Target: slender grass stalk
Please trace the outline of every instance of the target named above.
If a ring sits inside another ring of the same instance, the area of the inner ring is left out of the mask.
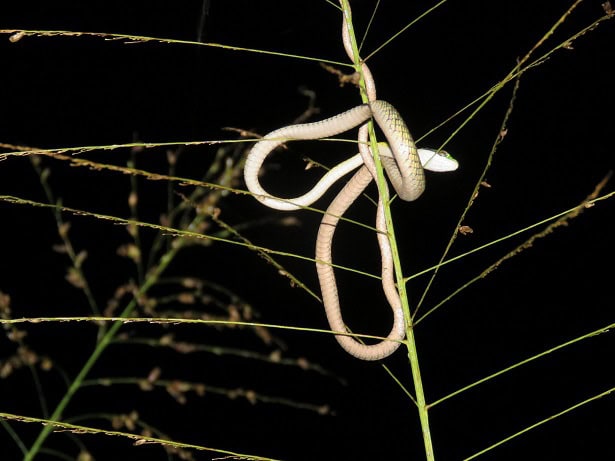
[[[555,346],[518,362],[489,375],[461,388],[431,403],[430,408],[458,395],[477,386],[509,372],[515,369],[551,354],[582,341],[607,333],[615,327],[615,323],[603,327]]]
[[[49,418],[50,422],[56,422],[60,420],[65,409],[81,386],[90,371],[122,326],[124,321],[119,320],[113,323],[113,324],[96,345],[95,349],[82,368],[71,383],[65,394]],[[167,252],[161,259],[160,263],[148,276],[144,283],[140,288],[137,294],[124,309],[120,315],[121,319],[128,317],[133,313],[137,306],[137,299],[148,291],[158,280],[160,276],[168,266],[177,254],[180,248],[179,244]],[[42,445],[53,430],[54,426],[50,424],[46,424],[41,431],[24,457],[24,461],[32,461],[40,449]]]
[[[285,58],[292,58],[313,61],[320,63],[322,62],[334,65],[349,66],[349,64],[326,59],[266,50],[241,47],[216,43],[206,43],[195,41],[162,38],[136,35],[113,33],[94,32],[53,30],[13,29],[0,29],[0,34],[6,34],[10,35],[9,40],[14,43],[27,36],[40,37],[54,37],[58,36],[69,37],[79,37],[84,36],[101,38],[105,40],[119,40],[128,43],[139,43],[152,42],[168,44],[206,47],[245,52],[277,56]]]
[[[518,62],[510,72],[484,95],[479,98],[476,102],[480,101],[478,105],[471,113],[449,136],[442,144],[440,148],[444,148],[453,137],[471,120],[510,82],[516,79],[515,87],[505,116],[482,173],[477,180],[466,206],[462,213],[445,249],[423,292],[414,315],[421,307],[430,288],[436,277],[440,266],[445,260],[457,237],[459,228],[473,204],[474,200],[489,169],[498,146],[503,139],[501,133],[505,132],[508,120],[512,111],[521,76],[528,69],[543,62],[551,53],[582,35],[583,31],[575,34],[557,47],[554,48],[527,66],[523,67],[532,55],[565,21],[582,0],[576,0],[558,19],[554,24]],[[602,21],[608,19],[607,15],[592,23],[591,27],[595,27]]]
[[[62,417],[64,411],[101,355],[112,342],[115,336],[124,323],[123,319],[129,317],[136,309],[140,300],[159,280],[161,276],[175,258],[180,250],[184,248],[187,239],[178,238],[161,257],[158,263],[150,270],[134,296],[121,313],[119,317],[99,339],[94,350],[72,382],[49,418],[49,422],[58,422]],[[41,431],[24,457],[24,461],[31,461],[41,449],[43,444],[55,427],[51,424],[46,424]],[[205,214],[197,214],[192,223],[196,227],[205,218]],[[226,168],[233,168],[232,165]]]
[[[8,413],[0,412],[0,419],[6,419],[29,423],[41,423],[53,430],[54,428],[58,430],[75,432],[81,434],[101,434],[107,436],[114,436],[126,438],[134,441],[135,445],[152,444],[157,444],[170,447],[183,448],[199,451],[205,451],[214,452],[227,455],[231,458],[248,460],[269,461],[278,461],[273,458],[249,455],[232,451],[197,445],[177,442],[143,435],[104,429],[95,428],[61,422],[51,422],[45,419],[16,415]]]
[[[239,240],[228,238],[229,234],[225,228],[223,232],[218,232],[210,234],[206,234],[194,232],[142,221],[135,221],[111,215],[107,215],[69,207],[53,204],[44,203],[13,196],[0,195],[0,202],[4,202],[35,207],[52,208],[56,208],[66,213],[72,214],[76,216],[86,216],[119,224],[128,226],[132,225],[140,227],[154,229],[162,232],[167,236],[184,237],[203,240],[208,240],[246,247],[261,254],[276,255],[295,258],[311,262],[315,261],[313,257],[309,257],[256,245],[243,238]],[[379,279],[380,276],[342,265],[333,264],[334,267],[361,275],[366,277]],[[366,226],[355,221],[344,218],[346,221],[374,230],[371,226]]]
[[[615,387],[614,387],[575,404],[559,412],[541,420],[501,440],[478,452],[464,459],[464,461],[468,461],[477,458],[491,450],[540,426],[579,408],[594,401],[608,396],[615,392]]]
[[[377,182],[380,198],[384,204],[384,208],[387,231],[393,259],[398,291],[406,320],[406,345],[414,384],[415,398],[421,426],[426,457],[427,461],[435,460],[434,452],[429,422],[428,408],[426,402],[422,381],[417,350],[412,321],[401,262],[395,236],[394,225],[390,207],[390,199],[386,179],[380,159],[373,121],[369,121],[369,128],[370,146],[374,156],[377,174]],[[367,102],[367,94],[364,77],[361,73],[361,61],[353,27],[351,11],[348,0],[340,0],[346,20],[354,56],[355,71],[361,74],[360,85],[363,102]]]

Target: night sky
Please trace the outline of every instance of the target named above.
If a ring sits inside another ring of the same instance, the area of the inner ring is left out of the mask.
[[[341,85],[318,61],[348,62],[341,43],[341,13],[325,0],[122,1],[2,2],[0,29],[100,32],[210,43],[311,57],[307,59],[193,44],[140,43],[89,36],[23,37],[13,43],[8,32],[0,36],[1,151],[119,145],[133,142],[164,143],[239,139],[238,130],[260,135],[292,123],[308,108],[307,90],[315,95],[313,121],[336,115],[360,103],[358,88]],[[283,460],[381,460],[425,459],[416,407],[383,366],[413,394],[411,371],[403,347],[382,363],[365,363],[346,354],[329,334],[288,330],[176,325],[127,324],[94,365],[87,379],[117,378],[114,385],[80,388],[64,412],[64,420],[89,427],[111,429],[110,414],[139,413],[135,434],[147,423],[175,441]],[[476,105],[431,131],[502,80],[573,4],[572,0],[513,2],[448,0],[368,59],[381,98],[396,105],[420,146],[438,148],[463,125],[445,147],[461,164],[456,173],[427,174],[427,190],[417,202],[393,201],[392,208],[402,265],[409,276],[438,263],[487,161],[514,93],[512,81],[466,123]],[[415,332],[426,399],[431,403],[481,378],[558,345],[614,324],[615,209],[612,198],[599,201],[452,298],[416,325]],[[462,224],[474,231],[458,237],[447,258],[463,254],[582,204],[615,165],[613,76],[615,21],[611,18],[523,73],[506,130],[477,198]],[[614,388],[614,337],[611,331],[574,344],[436,405],[429,413],[437,460],[460,460],[573,405]],[[134,316],[227,315],[229,306],[251,306],[251,322],[328,329],[322,305],[257,253],[240,244],[200,241],[181,250],[147,297],[158,305],[142,304]],[[9,202],[8,196],[47,204],[47,197],[29,156],[0,158],[0,292],[10,295],[11,318],[93,316],[84,293],[65,280],[70,260],[62,251],[52,209]],[[0,413],[46,418],[96,347],[98,326],[93,323],[16,324],[35,358],[42,394],[26,366],[0,377]],[[42,157],[54,199],[75,210],[130,219],[129,194],[136,183],[140,222],[164,224],[169,200],[193,214],[195,186],[131,177],[116,171],[71,166],[67,160]],[[139,282],[174,238],[168,234],[147,266],[158,232],[140,228],[142,273],[117,248],[133,241],[123,224],[64,212],[74,250],[88,252],[82,268],[101,312],[122,286]],[[477,459],[590,459],[605,459],[612,450],[614,401],[612,395],[587,404],[505,444]],[[246,194],[214,194],[220,218],[255,245],[312,259],[320,214],[310,210],[288,213],[268,209]],[[200,181],[219,155],[237,164],[251,146],[247,143],[159,146],[137,151],[126,148],[78,153],[77,158],[169,175],[169,157],[177,159],[173,175]],[[262,182],[273,193],[289,197],[306,191],[319,175],[317,168],[304,172],[305,156],[331,167],[357,151],[350,143],[296,142],[269,158]],[[378,279],[337,270],[344,320],[357,332],[385,336],[392,321]],[[548,225],[552,220],[444,266],[423,301],[418,318]],[[71,436],[66,432],[50,435],[38,459],[76,459],[82,445],[96,459],[181,459],[156,445],[134,446],[131,440],[100,435]],[[334,240],[334,263],[373,274],[379,273],[379,255],[373,231],[343,222]],[[363,45],[362,56],[367,56],[435,3],[382,0]],[[583,1],[530,58],[532,62],[605,15],[600,0]],[[19,442],[29,448],[43,426],[8,420],[0,429],[1,460],[22,459]],[[188,390],[183,400],[162,384],[147,392],[118,378],[144,378],[158,367],[160,381],[204,384],[205,396]],[[282,267],[319,296],[315,267],[312,260],[272,255]],[[353,15],[359,38],[369,24],[376,0],[354,0]],[[0,372],[6,369],[19,346],[9,326],[0,341]],[[351,207],[348,217],[373,227],[374,205],[364,198]],[[191,304],[177,294],[192,291],[180,282],[189,278],[203,280],[204,302]],[[430,279],[431,272],[413,279],[406,285],[414,309]],[[235,239],[210,220],[196,231]],[[156,343],[161,338],[194,346],[184,354]],[[225,454],[192,451],[193,460],[213,459]],[[313,206],[324,210],[341,184]],[[120,297],[115,316],[132,300],[129,292]],[[51,358],[52,369],[42,372],[43,356]],[[612,179],[597,196],[614,191]],[[231,187],[246,190],[239,175]]]

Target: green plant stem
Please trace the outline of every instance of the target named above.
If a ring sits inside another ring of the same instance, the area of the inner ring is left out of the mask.
[[[383,203],[388,237],[390,242],[394,265],[398,291],[406,320],[406,344],[410,363],[424,444],[427,461],[435,460],[430,430],[428,410],[423,387],[416,344],[402,267],[396,242],[393,220],[390,207],[390,199],[383,169],[380,161],[376,136],[373,121],[370,121],[369,128],[370,146],[373,153],[377,172],[377,182],[380,199]],[[348,0],[340,0],[345,15],[353,51],[355,68],[360,75],[361,94],[364,102],[368,102],[364,78],[361,71],[361,61],[352,23],[352,17]]]
[[[70,385],[67,391],[48,420],[55,422],[59,422],[65,409],[100,356],[111,342],[117,332],[124,323],[121,321],[116,321],[109,329],[97,344],[95,349],[82,368]],[[174,258],[182,245],[176,245],[169,250],[161,259],[160,263],[150,274],[134,298],[126,307],[120,315],[121,318],[126,318],[134,311],[137,305],[137,300],[149,290],[155,283]],[[32,461],[53,429],[54,425],[45,425],[32,445],[24,457],[24,461]]]
[[[111,342],[123,324],[123,320],[117,320],[99,340],[93,352],[73,381],[69,386],[67,391],[53,412],[49,420],[53,422],[58,422],[67,406],[100,356]],[[157,281],[189,239],[179,238],[172,242],[167,252],[161,256],[159,264],[153,267],[131,302],[125,308],[121,313],[119,319],[128,318],[136,308],[139,301]],[[53,425],[45,425],[24,457],[25,461],[31,461],[40,450],[42,445],[53,429]],[[193,225],[196,227],[200,221],[207,218],[205,214],[197,214],[189,228]],[[227,170],[234,167],[228,165]]]

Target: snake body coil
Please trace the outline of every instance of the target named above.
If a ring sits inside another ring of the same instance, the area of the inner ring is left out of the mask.
[[[363,163],[359,156],[355,156],[332,169],[308,192],[300,197],[283,199],[269,195],[259,183],[258,173],[267,156],[278,146],[289,140],[308,140],[325,138],[345,132],[367,121],[372,115],[384,133],[391,150],[383,149],[383,165],[397,193],[403,200],[412,201],[419,197],[424,189],[424,176],[420,158],[411,136],[399,112],[388,102],[378,100],[368,104],[363,104],[333,117],[318,122],[286,126],[269,133],[253,147],[246,161],[244,169],[244,176],[247,187],[261,203],[271,208],[289,211],[296,210],[311,204],[323,195],[333,183],[349,172],[355,169]],[[433,151],[423,150],[434,156]]]
[[[314,123],[291,125],[271,132],[254,145],[246,160],[244,171],[245,182],[250,192],[263,204],[274,209],[291,211],[310,205],[324,194],[334,182],[358,167],[362,166],[335,198],[323,216],[316,243],[316,263],[323,301],[329,325],[333,331],[342,333],[346,331],[341,312],[331,255],[332,239],[339,219],[373,179],[374,172],[365,164],[362,155],[358,154],[329,170],[310,191],[298,197],[285,199],[269,195],[260,184],[258,174],[267,156],[278,146],[289,140],[308,140],[330,137],[349,130],[365,122],[372,116],[386,137],[388,144],[379,143],[382,164],[396,192],[402,200],[411,201],[417,199],[426,188],[423,167],[435,171],[450,171],[457,168],[457,162],[445,153],[426,149],[417,149],[406,125],[398,111],[390,103],[380,100],[375,100],[367,104],[361,105],[333,117]],[[381,252],[383,289],[393,311],[394,320],[391,331],[385,340],[373,345],[362,344],[353,337],[342,334],[336,335],[336,339],[349,354],[364,360],[379,360],[391,354],[399,347],[405,336],[405,325],[403,311],[394,280],[391,248],[386,234],[378,231],[378,239]],[[386,229],[383,207],[379,205],[377,216],[377,229]]]

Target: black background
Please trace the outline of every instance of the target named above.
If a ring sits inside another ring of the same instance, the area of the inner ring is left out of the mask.
[[[322,117],[332,116],[359,103],[358,90],[342,87],[314,61],[192,45],[106,41],[98,37],[24,38],[12,44],[4,34],[0,47],[2,62],[0,143],[47,148],[110,144],[229,139],[228,126],[264,133],[292,122],[307,106],[298,88],[314,90]],[[300,369],[199,353],[178,356],[166,350],[133,346],[111,346],[92,372],[94,376],[145,376],[152,367],[161,365],[163,376],[231,388],[246,387],[265,394],[330,406],[335,415],[320,415],[275,404],[251,404],[214,395],[192,396],[182,407],[161,390],[143,394],[130,387],[80,390],[64,416],[98,412],[127,412],[137,408],[142,419],[157,426],[175,440],[282,459],[423,459],[416,408],[379,364],[361,362],[345,354],[329,335],[276,331],[287,346],[285,357],[304,357],[330,370],[346,383]],[[417,327],[416,334],[426,395],[429,403],[484,376],[555,345],[613,323],[613,203],[602,202],[454,298]],[[475,233],[458,239],[451,255],[460,254],[581,203],[613,165],[613,21],[608,21],[523,76],[506,137],[476,203],[465,221]],[[449,1],[368,60],[381,98],[395,103],[417,139],[502,79],[572,3],[567,1],[521,2]],[[107,32],[211,42],[347,62],[340,41],[340,11],[324,1],[211,0],[206,17],[200,1],[19,2],[0,11],[0,28]],[[459,460],[541,419],[614,386],[612,332],[580,343],[442,403],[430,412],[436,459]],[[428,176],[427,192],[414,204],[396,202],[393,208],[402,261],[408,275],[436,264],[483,168],[512,94],[510,84],[446,146],[462,165],[454,174]],[[58,240],[50,210],[0,203],[0,290],[12,296],[13,317],[88,315],[81,295],[63,280],[67,260],[50,249]],[[321,306],[247,249],[219,243],[210,248],[196,248],[171,268],[171,274],[194,275],[228,286],[259,310],[262,322],[320,328],[327,326]],[[590,452],[605,460],[614,434],[612,396],[589,404],[491,452],[480,459],[587,459]],[[127,217],[128,176],[84,170],[48,160],[55,191],[69,207]],[[115,255],[115,248],[127,238],[124,229],[106,222],[70,217],[76,247],[89,251],[85,269],[101,302],[132,275],[130,265]],[[29,344],[53,358],[73,377],[93,350],[96,328],[78,323],[27,326]],[[355,274],[338,274],[345,318],[355,331],[384,335],[390,322],[378,282]],[[273,169],[262,181],[273,191],[287,196],[305,189],[305,176],[297,159],[307,154],[330,165],[347,155],[346,146],[300,143],[270,161],[293,174]],[[319,214],[303,211],[296,214],[301,226],[264,225],[245,232],[255,244],[312,257]],[[529,232],[445,267],[425,301],[425,311],[527,238]],[[379,269],[374,234],[348,225],[336,235],[335,262],[374,273]],[[428,8],[420,2],[396,2],[384,0],[366,39],[364,56]],[[11,158],[0,163],[0,194],[45,201],[28,158]],[[0,411],[41,417],[31,377],[24,371],[0,382]],[[166,459],[159,447],[132,447],[130,441],[100,436],[81,436],[96,459]],[[599,1],[585,1],[535,56],[542,54],[603,14]],[[223,201],[222,217],[232,224],[277,214],[242,194]],[[173,330],[182,337],[266,350],[247,335],[180,326]],[[140,202],[143,221],[156,222],[164,206],[164,185],[143,184]],[[199,179],[216,148],[188,148],[179,165],[179,175]],[[319,291],[312,262],[281,258],[283,265],[312,289]],[[149,150],[137,158],[141,169],[164,172],[165,148]],[[404,385],[412,388],[408,360],[401,351],[385,361]],[[354,1],[355,28],[363,32],[376,2]],[[64,391],[60,378],[50,372],[43,383],[52,408]],[[419,143],[437,148],[463,120],[462,116]],[[128,155],[124,149],[83,155],[105,163],[125,164]],[[52,435],[47,443],[74,458],[78,448],[62,435]],[[19,459],[19,451],[6,432],[0,432],[3,459]],[[352,217],[371,224],[374,209],[367,201],[353,208]],[[416,304],[428,279],[425,275],[408,283],[411,303]],[[40,427],[12,422],[29,446]],[[169,332],[158,325],[128,329],[151,338]],[[14,353],[13,343],[0,342],[0,359]],[[80,423],[104,428],[106,423],[94,418]]]

